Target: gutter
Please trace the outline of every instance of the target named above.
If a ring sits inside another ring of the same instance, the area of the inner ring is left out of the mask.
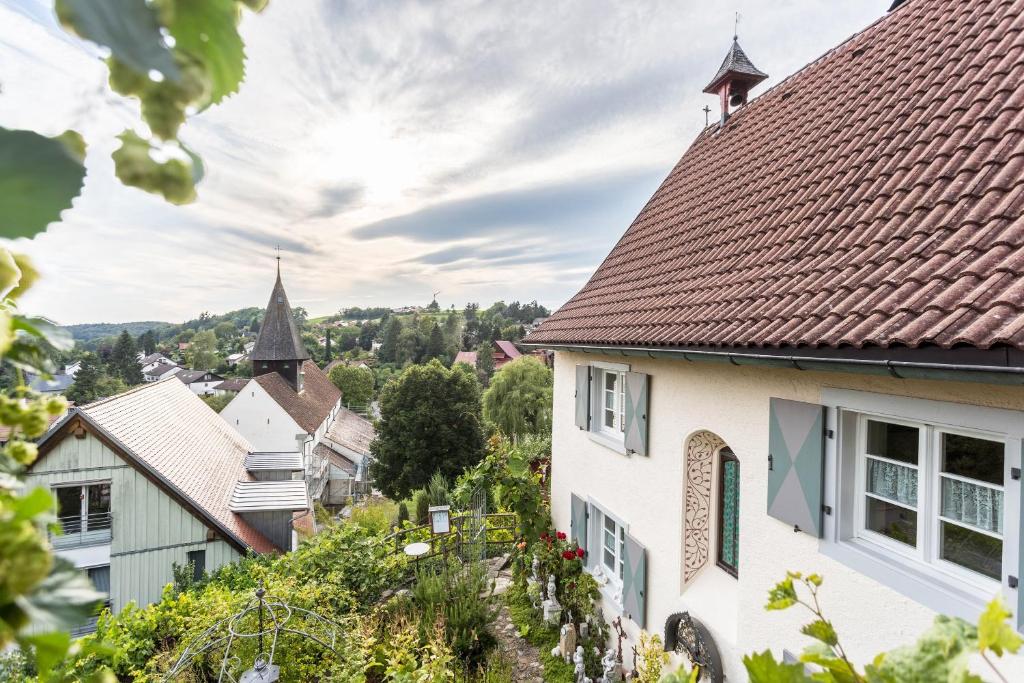
[[[1024,386],[1024,367],[953,363],[943,363],[877,359],[807,356],[763,353],[656,347],[579,344],[564,344],[522,343],[524,347],[591,354],[612,355],[704,362],[727,363],[736,366],[756,366],[811,371],[882,375],[902,379],[925,379],[945,381],[961,381],[1020,386]]]

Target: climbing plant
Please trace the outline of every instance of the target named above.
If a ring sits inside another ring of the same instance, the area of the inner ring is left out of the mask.
[[[66,31],[105,49],[110,88],[117,94],[139,100],[143,125],[130,128],[117,135],[120,145],[112,154],[116,175],[124,184],[162,195],[169,203],[184,204],[196,199],[195,185],[203,176],[203,161],[177,137],[185,117],[218,103],[237,90],[244,76],[244,44],[237,30],[243,5],[260,12],[268,0],[55,0],[57,18]],[[29,130],[12,130],[0,126],[0,237],[33,237],[55,221],[81,191],[85,175],[86,144],[81,134],[72,130],[51,138]]]

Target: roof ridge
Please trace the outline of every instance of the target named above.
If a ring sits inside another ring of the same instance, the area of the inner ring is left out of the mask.
[[[173,377],[166,377],[153,382],[147,382],[131,387],[123,392],[106,397],[75,407],[78,410],[90,409],[121,398],[137,392],[152,388],[162,383],[169,381]]]

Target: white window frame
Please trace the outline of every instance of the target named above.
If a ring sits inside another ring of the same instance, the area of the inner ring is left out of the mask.
[[[590,439],[621,454],[625,454],[625,374],[630,371],[630,366],[626,364],[595,361],[590,364],[591,380],[591,390],[589,400]],[[609,372],[618,375],[615,393],[615,425],[610,428],[605,426],[604,418],[606,409],[605,402],[605,377]]]
[[[1008,576],[1018,576],[1020,555],[1019,538],[1021,503],[1020,482],[1012,480],[1012,469],[1021,467],[1024,450],[1024,412],[1014,410],[825,387],[820,400],[827,409],[826,428],[831,432],[826,442],[825,482],[822,501],[827,508],[819,550],[825,555],[934,610],[975,622],[995,592],[1001,594],[1005,603],[1016,613],[1017,589],[1009,587]],[[938,488],[939,440],[942,431],[1004,442],[1004,471],[1002,580],[998,581],[948,561],[938,560],[938,513],[941,496],[924,490]],[[899,552],[861,536],[857,531],[857,521],[862,519],[863,506],[857,430],[861,414],[889,422],[927,425],[923,443],[935,453],[933,466],[924,461],[925,471],[918,484],[919,533],[923,519],[934,520],[923,541],[929,554],[919,559],[914,550]]]
[[[622,595],[622,575],[624,567],[623,559],[625,539],[628,534],[628,525],[618,516],[608,511],[606,507],[598,503],[591,498],[588,502],[588,514],[591,521],[587,536],[587,553],[593,560],[593,565],[587,569],[596,578],[605,597],[621,609]],[[617,546],[615,558],[616,570],[610,572],[604,561],[605,519],[611,520],[616,526],[617,536]]]
[[[860,540],[876,544],[885,550],[929,566],[976,586],[980,590],[992,594],[999,591],[1001,582],[942,558],[940,551],[941,521],[955,524],[984,535],[997,536],[1004,543],[1007,524],[1005,506],[1005,486],[986,485],[1004,492],[1003,534],[999,535],[941,518],[941,436],[946,433],[962,435],[1002,443],[1004,447],[1004,464],[1006,459],[1006,439],[1001,435],[975,430],[968,430],[905,420],[865,413],[857,413],[856,488],[857,495],[854,506],[856,536]],[[915,468],[918,473],[917,505],[914,509],[917,515],[915,547],[910,546],[868,529],[866,525],[866,498],[870,496],[902,507],[911,508],[898,502],[870,494],[867,490],[867,458]],[[866,453],[868,421],[897,424],[918,429],[918,462],[916,466]],[[972,484],[976,481],[964,478]],[[1001,574],[1006,575],[1005,566]]]

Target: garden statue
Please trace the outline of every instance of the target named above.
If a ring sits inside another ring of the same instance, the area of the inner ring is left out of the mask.
[[[531,565],[531,573],[530,580],[534,583],[540,583],[539,562],[539,558],[536,556],[534,556]]]
[[[575,626],[571,621],[571,615],[569,622],[561,627],[559,643],[560,654],[566,663],[570,662],[575,651],[577,643]]]
[[[547,588],[548,598],[542,602],[543,612],[543,620],[548,623],[556,625],[560,622],[562,609],[560,604],[558,603],[555,591],[555,580],[553,575],[549,577]]]
[[[586,683],[587,679],[585,674],[584,649],[582,645],[576,647],[576,650],[573,659],[575,665],[574,672],[574,679],[576,683]]]
[[[579,626],[579,634],[582,639],[586,639],[589,634],[589,621],[584,620]]]
[[[605,654],[601,661],[603,669],[603,675],[600,683],[621,683],[622,679],[622,666],[616,659],[615,649],[609,648]]]

